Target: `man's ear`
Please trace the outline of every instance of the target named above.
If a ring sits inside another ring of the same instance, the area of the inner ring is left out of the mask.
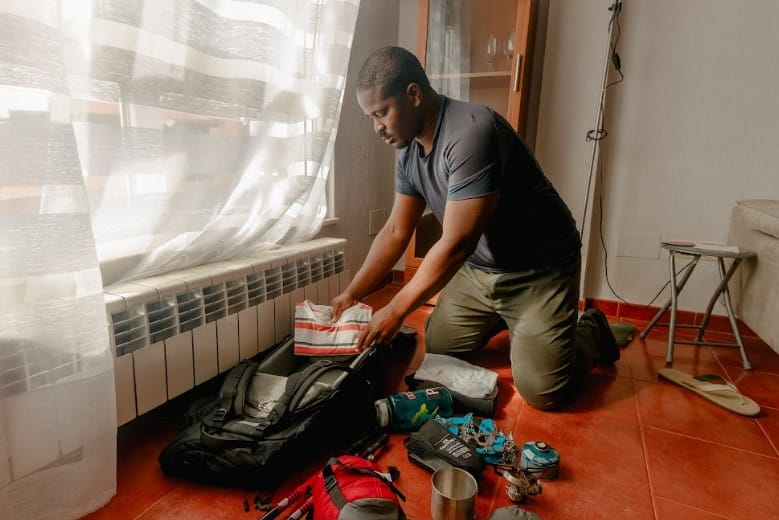
[[[420,105],[422,100],[422,90],[419,84],[412,82],[407,86],[406,93],[408,99],[411,104],[416,107]]]

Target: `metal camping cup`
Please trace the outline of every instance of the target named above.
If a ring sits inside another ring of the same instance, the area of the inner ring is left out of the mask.
[[[476,479],[468,472],[459,468],[450,466],[436,470],[433,474],[431,480],[432,484],[431,511],[432,520],[473,520],[475,516],[475,508],[478,485]]]

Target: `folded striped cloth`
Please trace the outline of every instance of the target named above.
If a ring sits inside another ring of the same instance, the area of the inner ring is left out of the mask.
[[[298,355],[316,356],[350,355],[359,353],[355,346],[360,333],[367,327],[372,315],[372,307],[362,303],[358,303],[344,310],[336,323],[332,321],[332,307],[324,305],[318,305],[311,303],[308,299],[296,304],[295,311],[294,344],[294,353]]]

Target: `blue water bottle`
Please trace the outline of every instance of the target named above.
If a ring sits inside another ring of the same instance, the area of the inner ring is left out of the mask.
[[[434,387],[430,388],[392,394],[385,398],[377,400],[375,404],[378,424],[382,428],[387,428],[394,431],[416,430],[425,422],[437,416],[450,417],[453,411],[453,401],[450,391],[444,387]]]

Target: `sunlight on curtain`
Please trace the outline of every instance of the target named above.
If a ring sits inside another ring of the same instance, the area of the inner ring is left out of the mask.
[[[164,1],[104,0],[94,3],[94,13],[73,10],[67,28],[71,43],[65,51],[73,120],[89,198],[98,253],[105,284],[229,258],[311,238],[319,231],[327,210],[326,187],[359,1],[295,0],[236,2],[213,0]]]
[[[318,231],[326,212],[326,185],[359,0],[159,0],[4,0],[0,5],[0,400],[0,519],[76,519],[108,502],[116,490],[116,419],[113,365],[102,289],[108,284],[306,240]]]

